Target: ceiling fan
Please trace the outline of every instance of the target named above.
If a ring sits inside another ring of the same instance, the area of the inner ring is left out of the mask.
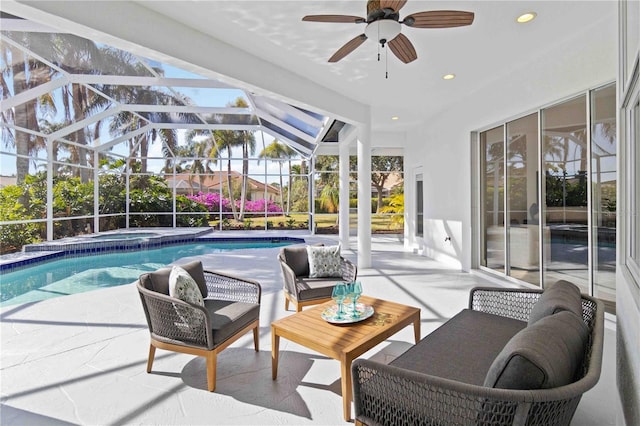
[[[415,28],[447,28],[471,25],[474,19],[474,13],[463,11],[444,10],[419,12],[411,14],[400,20],[399,11],[406,4],[408,0],[368,0],[367,5],[367,18],[348,15],[308,15],[302,18],[303,21],[334,23],[347,23],[366,24],[365,31],[348,42],[339,49],[329,58],[328,62],[337,62],[349,54],[362,44],[366,39],[376,39],[383,48],[387,44],[391,51],[404,63],[409,63],[417,59],[417,54],[413,45],[405,35],[401,33],[401,24]]]

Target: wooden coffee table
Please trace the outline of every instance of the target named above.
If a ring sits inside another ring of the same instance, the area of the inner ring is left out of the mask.
[[[407,326],[413,323],[415,340],[416,344],[420,339],[420,309],[388,301],[362,296],[358,302],[373,306],[375,312],[371,318],[355,323],[338,325],[329,323],[321,318],[321,313],[335,302],[328,302],[302,311],[271,323],[272,335],[272,377],[275,381],[277,375],[280,336],[282,337],[337,360],[341,362],[341,381],[344,419],[348,422],[351,418],[352,385],[351,366],[353,360]]]

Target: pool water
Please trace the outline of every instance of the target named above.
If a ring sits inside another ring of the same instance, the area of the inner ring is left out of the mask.
[[[293,244],[289,241],[251,241],[247,242],[197,243],[177,245],[156,249],[122,253],[113,253],[61,259],[39,264],[13,272],[0,274],[0,307],[31,302],[108,287],[118,286],[132,283],[143,273],[156,270],[184,257],[204,255],[236,249],[253,248],[272,248]]]

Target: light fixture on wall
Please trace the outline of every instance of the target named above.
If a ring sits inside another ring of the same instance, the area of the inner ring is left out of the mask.
[[[449,73],[451,74],[446,74],[441,77],[445,80],[451,80],[455,78],[456,76],[455,74]]]
[[[534,12],[526,12],[517,17],[516,20],[519,23],[526,23],[530,22],[536,18],[537,14]]]

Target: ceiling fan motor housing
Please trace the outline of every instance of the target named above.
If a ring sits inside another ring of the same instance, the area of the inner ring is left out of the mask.
[[[391,19],[382,19],[369,23],[365,29],[365,35],[370,39],[377,40],[383,47],[388,42],[394,39],[401,31],[401,25],[398,21]]]

